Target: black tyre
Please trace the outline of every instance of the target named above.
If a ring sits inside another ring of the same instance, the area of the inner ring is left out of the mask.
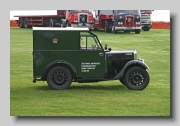
[[[49,21],[49,27],[54,27],[54,23],[52,18],[50,18]]]
[[[18,26],[21,28],[24,28],[24,22],[23,18],[19,18],[18,22]]]
[[[106,24],[104,27],[104,31],[107,32],[108,32],[108,26]]]
[[[67,25],[65,21],[62,21],[61,23],[61,27],[66,27],[66,25]]]
[[[125,85],[124,78],[118,80],[120,81],[123,85]]]
[[[116,34],[118,32],[115,30],[115,26],[112,26],[112,33]]]
[[[135,30],[135,34],[140,34],[140,29],[136,29],[138,30]]]
[[[149,75],[148,73],[144,68],[140,67],[136,66],[138,67],[133,67],[128,70],[125,74],[124,78],[124,82],[127,88],[133,90],[142,90],[146,88],[148,86],[149,82]]]
[[[26,18],[24,20],[24,27],[26,28],[30,28],[29,24],[29,20],[30,19]]]
[[[69,21],[66,22],[66,27],[71,27],[71,23],[70,25]]]
[[[151,28],[145,28],[142,30],[147,31],[151,30],[149,29]]]
[[[47,80],[48,86],[52,89],[56,90],[60,90],[69,88],[72,82],[72,75],[68,69],[64,67],[58,66],[59,67],[55,67],[50,70],[47,76]]]
[[[105,32],[109,32],[109,29],[107,21],[105,21],[104,30]]]

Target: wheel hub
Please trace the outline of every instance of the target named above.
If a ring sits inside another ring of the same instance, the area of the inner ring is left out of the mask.
[[[130,82],[133,84],[131,85],[138,86],[142,84],[144,79],[140,72],[135,72],[133,73],[132,73],[130,77]]]
[[[55,78],[53,79],[56,84],[62,84],[64,81],[65,83],[66,77],[65,73],[61,71],[56,71],[58,72],[55,72],[52,78]]]

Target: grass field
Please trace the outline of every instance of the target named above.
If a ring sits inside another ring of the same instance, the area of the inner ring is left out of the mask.
[[[11,28],[10,31],[10,115],[13,116],[170,116],[170,30],[154,30],[152,29],[148,32],[142,32],[139,34],[118,32],[118,34],[106,33],[99,31],[92,31],[97,34],[103,45],[108,44],[113,50],[122,49],[131,49],[136,48],[139,58],[143,58],[150,69],[149,73],[150,75],[150,82],[147,88],[142,91],[133,91],[128,89],[118,81],[111,81],[95,83],[81,84],[73,82],[69,90],[50,90],[46,82],[42,82],[32,83],[33,76],[32,55],[32,29],[27,29]]]

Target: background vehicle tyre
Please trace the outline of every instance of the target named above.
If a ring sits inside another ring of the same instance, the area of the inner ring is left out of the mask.
[[[117,31],[115,30],[115,26],[112,26],[112,33],[117,34]]]
[[[49,27],[54,27],[54,23],[52,18],[50,18],[49,21]]]
[[[19,18],[18,22],[18,26],[21,28],[24,28],[24,22],[23,18]]]
[[[135,30],[135,34],[140,34],[140,29],[136,29],[138,30]]]
[[[47,80],[48,86],[52,89],[56,90],[60,90],[69,88],[72,82],[72,76],[70,72],[67,68],[59,66],[57,67],[55,67],[50,70],[47,76]]]
[[[124,78],[124,82],[127,88],[133,90],[142,90],[146,88],[148,86],[149,82],[149,76],[148,72],[143,68],[138,66],[137,67],[133,67],[128,70],[127,71],[125,74]]]
[[[69,21],[66,22],[66,27],[71,27],[71,23],[70,25]]]
[[[61,21],[61,27],[64,28],[65,28],[67,24],[66,23],[65,21]]]
[[[107,21],[105,21],[104,30],[105,32],[109,32],[109,29]]]
[[[143,28],[143,31],[149,31],[151,29],[149,28]]]
[[[30,19],[26,18],[24,20],[24,27],[26,28],[30,28],[29,24],[29,20]]]

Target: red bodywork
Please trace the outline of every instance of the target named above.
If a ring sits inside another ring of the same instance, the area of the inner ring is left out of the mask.
[[[78,20],[78,15],[79,13],[83,13],[88,14],[88,22],[93,23],[94,23],[94,21],[93,14],[90,12],[82,12],[84,11],[80,12],[69,13],[69,11],[66,11],[66,16],[64,17],[68,20],[70,20],[68,21],[72,24],[77,24],[76,20],[77,22]]]
[[[19,19],[21,18],[23,19],[28,18],[29,24],[27,25],[36,26],[43,26],[45,23],[45,19],[49,19],[51,18],[55,20],[59,20],[64,19],[68,20],[71,25],[71,23],[73,24],[77,24],[77,22],[73,22],[78,20],[78,13],[84,13],[88,14],[88,23],[94,23],[94,21],[93,14],[90,12],[83,12],[83,9],[82,12],[77,12],[71,13],[70,14],[68,10],[57,10],[57,14],[55,15],[17,15],[13,17],[18,17]],[[50,22],[49,26],[52,25]],[[18,20],[16,20],[17,22],[18,24]],[[26,23],[23,24],[26,25]],[[19,24],[21,24],[20,22]]]
[[[111,24],[113,17],[113,15],[109,15],[101,14],[97,20],[99,20],[95,22],[94,27],[95,28],[104,28],[105,26],[104,20],[105,21],[106,19],[107,23],[110,23]]]
[[[116,26],[120,26],[129,27],[142,26],[142,24],[134,24],[134,16],[126,16],[125,20],[125,24],[116,24]]]
[[[134,24],[134,16],[126,16],[125,19],[125,25],[128,25],[129,26]]]

